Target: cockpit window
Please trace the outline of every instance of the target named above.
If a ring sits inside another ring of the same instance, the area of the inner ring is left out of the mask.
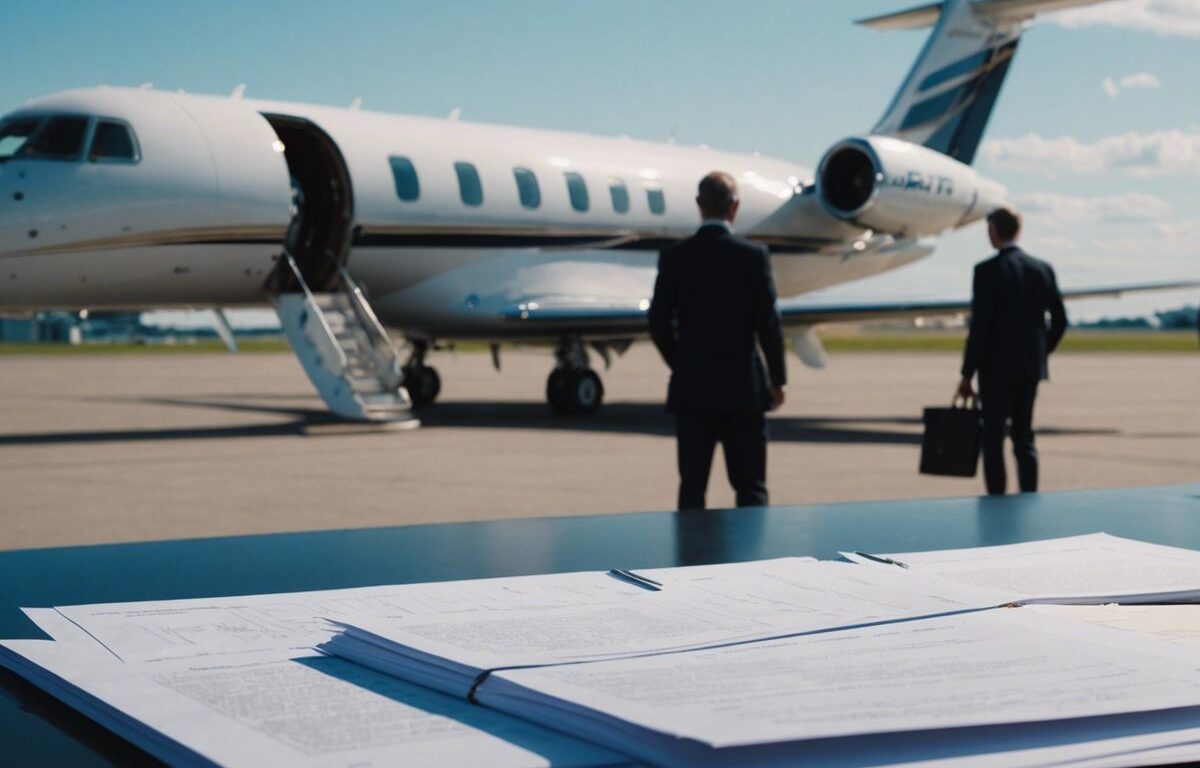
[[[108,161],[119,161],[132,162],[137,159],[137,150],[129,128],[125,124],[114,121],[101,119],[97,123],[88,156],[89,162]]]
[[[37,132],[20,150],[21,157],[67,160],[76,160],[80,155],[88,126],[88,118],[80,116],[49,117]]]
[[[23,118],[14,118],[0,123],[0,161],[6,160],[17,154],[26,144],[41,122],[43,117],[25,117]]]

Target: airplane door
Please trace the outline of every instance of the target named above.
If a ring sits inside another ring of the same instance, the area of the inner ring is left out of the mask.
[[[346,263],[350,250],[354,212],[353,190],[348,168],[337,143],[320,127],[304,118],[278,114],[264,114],[285,148],[285,157],[291,177],[293,202],[298,210],[287,235],[288,246],[308,284],[316,290],[336,284],[338,265]],[[297,287],[281,262],[277,275],[280,289],[292,290]]]

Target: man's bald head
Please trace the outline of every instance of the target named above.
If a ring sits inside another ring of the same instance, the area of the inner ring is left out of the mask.
[[[700,181],[696,201],[700,209],[702,217],[706,219],[724,219],[731,222],[736,214],[739,202],[736,180],[730,174],[720,171],[712,171]]]

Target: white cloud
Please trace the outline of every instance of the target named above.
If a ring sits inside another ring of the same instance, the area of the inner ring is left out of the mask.
[[[1155,236],[1164,240],[1174,240],[1184,243],[1190,243],[1193,250],[1200,251],[1200,219],[1189,219],[1170,222],[1162,222],[1156,225],[1154,229]]]
[[[1145,72],[1140,72],[1123,77],[1120,82],[1122,87],[1128,89],[1134,88],[1149,89],[1159,89],[1163,86],[1161,80],[1156,74]]]
[[[1162,36],[1186,37],[1200,39],[1200,0],[1124,0],[1090,7],[1070,10],[1048,16],[1047,21],[1069,28],[1097,26],[1104,26],[1149,31]]]
[[[1036,192],[1017,196],[1014,201],[1019,209],[1028,214],[1046,218],[1059,222],[1124,222],[1161,219],[1171,214],[1171,206],[1163,199],[1154,195],[1137,192],[1106,196],[1080,197],[1047,192]]]
[[[1161,80],[1155,73],[1141,72],[1124,76],[1118,80],[1111,76],[1104,79],[1101,84],[1102,89],[1110,98],[1116,98],[1122,90],[1137,89],[1159,89],[1163,86]]]
[[[1141,177],[1193,173],[1200,173],[1200,131],[1172,129],[1147,133],[1130,132],[1087,143],[1070,136],[1047,139],[1034,132],[1015,138],[989,140],[982,148],[983,156],[992,167],[1021,172],[1040,172],[1051,176],[1056,172],[1089,173],[1113,171]]]
[[[1153,254],[1153,263],[1167,279],[1194,279],[1200,276],[1200,267],[1197,263],[1197,258],[1200,254],[1200,219],[1191,218],[1157,222],[1146,230],[1132,233],[1127,237],[1093,239],[1090,246],[1096,253],[1127,258],[1132,256],[1143,257],[1147,254]]]

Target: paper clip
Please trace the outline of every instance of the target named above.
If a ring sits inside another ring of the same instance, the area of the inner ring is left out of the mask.
[[[885,564],[895,565],[905,569],[909,568],[908,564],[883,556],[873,555],[864,552],[856,551],[854,554],[869,560]]]

